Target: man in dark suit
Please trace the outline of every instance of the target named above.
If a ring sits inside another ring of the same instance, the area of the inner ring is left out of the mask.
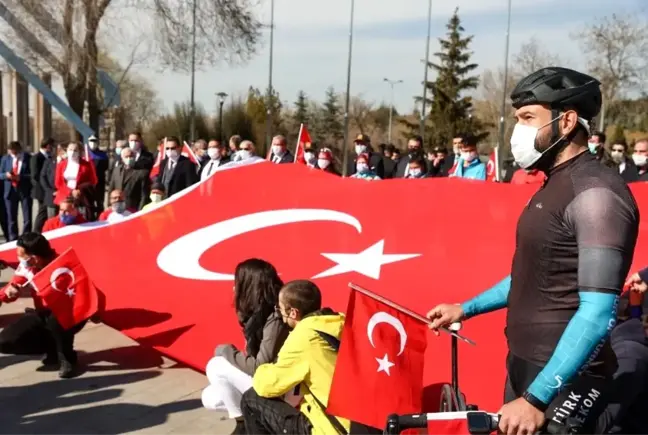
[[[56,164],[66,156],[66,150],[63,145],[57,145],[55,154],[51,158],[44,161],[39,180],[40,185],[43,191],[43,202],[46,207],[48,219],[58,215],[58,207],[54,202],[56,188],[55,185]]]
[[[384,166],[384,157],[379,153],[374,152],[371,147],[370,138],[364,134],[359,134],[354,141],[355,150],[355,157],[349,160],[347,168],[347,176],[353,175],[356,171],[356,159],[359,154],[369,154],[369,165],[371,170],[379,177],[383,180],[387,175],[387,178],[391,178],[391,174],[386,174]]]
[[[140,132],[134,132],[130,134],[129,133],[128,144],[131,149],[135,154],[134,158],[135,158],[134,168],[139,170],[146,169],[150,172],[154,164],[154,157],[152,153],[147,150],[144,146],[141,134]]]
[[[273,137],[272,144],[270,161],[277,164],[294,163],[294,156],[287,149],[287,142],[285,137],[281,135]]]
[[[181,149],[180,140],[176,137],[172,136],[167,138],[165,150],[165,158],[161,163],[157,181],[164,185],[168,198],[197,182],[198,178],[196,165],[187,158],[181,155]]]
[[[200,179],[201,181],[209,177],[213,173],[215,169],[225,164],[230,162],[230,158],[226,156],[224,158],[225,150],[225,146],[218,140],[213,139],[209,141],[206,153],[208,160],[201,166],[200,173]]]
[[[141,210],[149,201],[150,185],[151,185],[148,171],[144,169],[133,169],[134,165],[134,154],[131,149],[127,148],[121,152],[122,158],[112,172],[108,187],[108,191],[120,190],[124,197],[124,201],[127,209],[136,210]]]
[[[409,174],[409,163],[411,158],[415,156],[419,157],[423,157],[424,153],[422,143],[422,139],[420,136],[416,136],[409,139],[408,144],[408,155],[404,156],[398,161],[394,174],[394,178],[406,178]],[[427,165],[423,169],[426,174],[428,171]]]
[[[93,198],[93,209],[95,218],[103,212],[105,200],[107,179],[106,177],[109,165],[109,157],[107,153],[99,149],[99,141],[97,137],[93,135],[88,140],[88,144],[91,163],[94,165],[98,181],[96,186],[95,186]]]
[[[40,233],[44,224],[48,217],[47,212],[47,206],[44,200],[44,191],[40,181],[42,170],[47,160],[52,159],[52,153],[55,142],[53,138],[46,138],[41,141],[40,147],[40,151],[31,156],[30,163],[31,189],[31,194],[32,200],[36,200],[38,205],[37,212],[34,221],[34,231]]]
[[[18,237],[18,207],[22,207],[23,221],[23,233],[31,232],[32,224],[32,203],[31,192],[30,157],[29,153],[23,152],[20,142],[15,141],[10,143],[8,147],[9,153],[0,160],[0,180],[4,180],[4,199],[7,217],[8,237],[8,241],[15,241]]]

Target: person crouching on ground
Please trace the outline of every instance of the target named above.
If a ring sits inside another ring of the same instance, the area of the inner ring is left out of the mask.
[[[210,382],[203,392],[202,401],[205,408],[229,412],[229,418],[237,419],[237,427],[235,433],[245,433],[240,405],[243,393],[252,387],[252,377],[260,365],[274,361],[289,332],[280,315],[274,311],[278,301],[278,296],[283,284],[274,267],[268,262],[258,259],[249,259],[237,265],[235,272],[234,296],[236,313],[246,341],[246,350],[245,354],[229,343],[216,347],[215,356],[207,364],[206,373]]]
[[[31,232],[21,235],[17,241],[17,255],[19,264],[12,279],[0,292],[0,301],[4,303],[14,302],[19,296],[22,289],[30,289],[35,309],[27,309],[23,315],[0,331],[0,353],[26,355],[45,354],[40,371],[59,369],[59,377],[64,378],[71,378],[77,374],[77,355],[74,349],[74,337],[84,326],[86,321],[82,322],[68,330],[62,328],[50,310],[44,307],[41,300],[29,283],[33,276],[55,259],[58,255],[43,235]]]
[[[288,282],[280,291],[277,310],[286,324],[293,329],[279,352],[276,362],[260,365],[253,377],[253,387],[244,393],[241,404],[247,434],[330,434],[338,432],[325,412],[337,357],[337,353],[329,343],[327,337],[338,341],[344,325],[344,315],[336,313],[330,309],[321,307],[321,292],[315,284],[306,280]],[[284,395],[294,390],[297,385],[304,398],[298,410],[282,399]],[[336,418],[348,433],[351,424],[348,420]]]

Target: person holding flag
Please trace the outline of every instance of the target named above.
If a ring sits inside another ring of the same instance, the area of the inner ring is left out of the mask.
[[[27,309],[23,315],[0,331],[0,353],[9,354],[45,354],[40,370],[50,370],[58,368],[60,378],[71,378],[77,374],[77,355],[74,349],[74,337],[84,326],[88,318],[97,312],[98,305],[96,288],[92,285],[74,253],[71,249],[59,257],[44,235],[31,232],[21,235],[17,241],[17,257],[19,264],[12,279],[0,292],[0,303],[10,303],[15,301],[24,290],[31,290],[34,305],[34,309]],[[67,283],[62,283],[68,278]]]

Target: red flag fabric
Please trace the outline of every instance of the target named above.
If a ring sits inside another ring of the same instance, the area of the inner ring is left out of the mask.
[[[68,329],[87,319],[96,313],[98,309],[98,299],[97,290],[86,272],[74,250],[70,248],[41,270],[33,277],[32,284],[44,306],[50,309],[63,329]]]
[[[470,435],[469,428],[467,421],[467,412],[440,412],[438,413],[428,413],[427,418],[428,422],[426,434],[462,435]]]
[[[88,143],[84,143],[84,150],[83,157],[86,161],[90,163],[90,165],[91,169],[94,174],[94,179],[96,180],[97,178],[95,164],[92,158],[92,156]]]
[[[375,299],[353,290],[350,297],[337,361],[327,407],[328,413],[377,428],[383,428],[390,414],[408,414],[421,412],[422,406],[424,355],[427,343],[427,326],[418,320]],[[367,398],[372,398],[369,407]]]
[[[497,177],[496,168],[497,168],[496,161],[496,154],[495,150],[493,150],[489,157],[486,168],[487,169],[486,174],[486,180],[494,182],[497,181]]]
[[[186,157],[194,163],[195,165],[200,166],[198,157],[195,154],[191,148],[187,143],[185,140],[183,143],[183,147],[181,152],[181,156],[182,155]]]
[[[153,166],[150,172],[150,179],[153,179],[158,176],[160,169],[161,163],[164,158],[165,154],[165,151],[166,137],[163,142],[158,146],[158,152]]]
[[[306,145],[311,143],[311,138],[308,130],[306,124],[301,123],[300,127],[294,160],[295,163],[299,163],[306,164],[305,155],[304,157]]]
[[[233,343],[244,349],[244,341],[230,298],[236,264],[252,257],[267,259],[277,268],[283,280],[311,278],[322,291],[324,305],[343,312],[350,298],[346,285],[351,281],[421,314],[440,302],[461,302],[491,287],[510,273],[517,219],[539,185],[518,185],[478,182],[456,178],[398,179],[374,183],[339,177],[299,165],[276,165],[263,161],[225,169],[166,200],[161,206],[132,215],[110,226],[99,223],[67,226],[44,234],[59,253],[73,246],[94,284],[107,296],[102,320],[130,337],[200,371],[213,355],[214,343]],[[459,346],[459,384],[468,401],[493,412],[501,407],[507,349],[504,331],[506,312],[502,310],[465,321],[462,332],[479,344]],[[444,334],[437,338],[429,335],[423,384],[449,383],[451,374],[450,339]],[[641,225],[631,271],[648,265],[648,225]],[[642,215],[648,215],[648,183],[630,184]],[[16,264],[16,242],[0,244],[0,261]],[[237,193],[222,201],[223,186],[235,187]],[[447,231],[451,228],[476,228],[488,231]],[[432,196],[436,201],[411,207]],[[427,228],[414,236],[410,228]],[[124,252],[138,261],[124,261]],[[436,204],[445,204],[441,214]],[[406,254],[420,254],[416,257],[402,257]]]

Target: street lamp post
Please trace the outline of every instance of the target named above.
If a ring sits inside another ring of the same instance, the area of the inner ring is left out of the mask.
[[[195,62],[196,40],[196,18],[197,0],[193,0],[192,23],[193,24],[192,31],[192,39],[191,62],[191,85],[190,118],[190,138],[192,145],[195,139]]]
[[[215,95],[219,98],[219,139],[222,143],[223,139],[223,104],[224,106],[225,99],[228,95],[229,94],[222,92],[220,92]]]
[[[394,97],[394,86],[397,84],[403,83],[403,80],[391,80],[387,78],[384,78],[384,81],[390,85],[391,89],[391,97],[389,117],[388,138],[388,143],[392,145],[392,127],[393,123],[392,118],[393,120]]]
[[[508,84],[508,74],[509,54],[510,36],[511,16],[512,0],[508,0],[508,11],[507,24],[505,48],[504,81],[501,105],[499,125],[498,143],[496,151],[496,180],[500,181],[500,164],[501,154],[500,156],[501,147],[504,143],[505,129],[506,101]]]
[[[426,45],[424,73],[423,90],[421,111],[420,118],[419,134],[425,144],[425,124],[427,92],[427,87],[429,64],[429,56],[430,36],[431,32],[432,10],[432,0],[428,0],[428,21],[427,34]]]
[[[349,146],[348,142],[349,128],[349,116],[350,94],[351,69],[352,65],[353,30],[354,18],[354,12],[355,0],[351,0],[350,20],[349,37],[348,56],[347,75],[346,92],[345,107],[344,120],[343,151],[343,168],[342,173],[345,178],[348,172]]]

